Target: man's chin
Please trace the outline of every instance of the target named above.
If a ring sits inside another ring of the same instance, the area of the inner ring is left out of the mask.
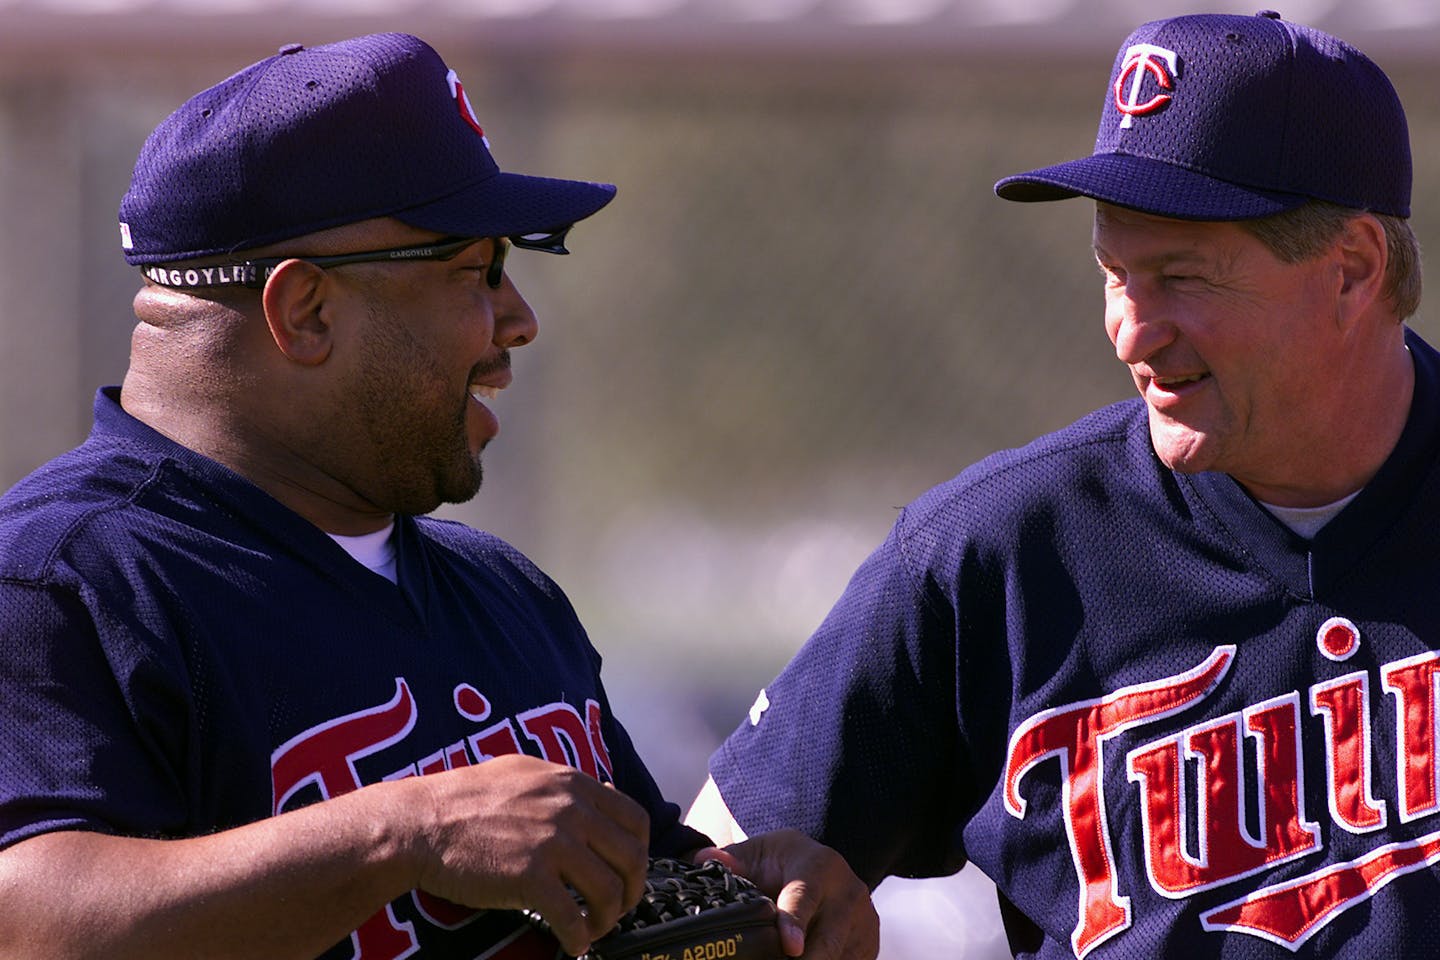
[[[480,463],[477,459],[469,476],[448,485],[442,492],[442,502],[449,504],[461,504],[469,502],[479,493],[483,483],[483,471]]]
[[[1159,460],[1172,471],[1184,474],[1194,474],[1214,469],[1214,456],[1211,444],[1203,434],[1169,423],[1158,426],[1152,419],[1150,431],[1152,446]]]
[[[477,495],[482,485],[483,473],[477,461],[471,471],[467,471],[464,476],[459,475],[443,478],[432,491],[424,493],[417,491],[404,503],[399,506],[396,512],[417,516],[431,513],[442,505],[467,503]]]

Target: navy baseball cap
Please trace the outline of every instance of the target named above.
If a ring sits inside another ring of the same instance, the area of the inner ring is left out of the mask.
[[[1112,70],[1092,156],[1007,177],[994,186],[999,197],[1017,201],[1046,201],[1081,196],[1176,219],[1229,220],[1257,218],[1296,208],[1312,199],[1404,218],[1410,216],[1411,158],[1406,117],[1394,88],[1380,68],[1355,48],[1321,31],[1284,20],[1271,10],[1253,16],[1193,15],[1145,23],[1121,46]]]
[[[157,127],[144,143],[119,211],[122,245],[129,264],[144,265],[231,253],[382,215],[446,235],[512,237],[558,234],[603,207],[616,194],[614,185],[519,175],[500,171],[458,76],[427,43],[409,35],[387,32],[311,48],[293,44],[191,98]]]

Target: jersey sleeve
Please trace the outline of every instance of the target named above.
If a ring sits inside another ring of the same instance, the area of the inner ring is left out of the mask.
[[[143,834],[162,833],[178,814],[174,778],[164,774],[155,744],[146,744],[135,721],[135,711],[126,694],[146,685],[145,671],[119,651],[105,648],[94,618],[76,594],[61,587],[0,583],[0,701],[5,705],[0,724],[0,848],[51,830],[76,829]]]
[[[711,773],[737,823],[749,834],[793,827],[840,851],[861,878],[873,886],[888,874],[923,876],[953,873],[965,863],[957,811],[970,805],[957,774],[960,747],[956,719],[955,614],[945,591],[907,561],[899,526],[860,567],[828,617],[777,678],[761,692],[749,714],[711,758]]]

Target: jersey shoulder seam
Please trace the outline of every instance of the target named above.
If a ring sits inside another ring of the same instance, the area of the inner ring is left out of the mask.
[[[82,509],[55,537],[52,544],[35,570],[32,577],[19,572],[1,577],[0,580],[11,583],[37,583],[49,581],[53,576],[53,569],[60,555],[72,542],[84,527],[103,515],[127,509],[158,480],[161,473],[171,462],[168,457],[160,457],[152,464],[144,477],[133,485],[123,496],[112,497]]]

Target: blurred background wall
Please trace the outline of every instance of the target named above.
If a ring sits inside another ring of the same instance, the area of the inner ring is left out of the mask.
[[[999,176],[1089,152],[1114,50],[1137,22],[1197,10],[1254,13],[1249,7],[1126,0],[458,0],[0,0],[0,485],[83,438],[95,386],[122,378],[138,277],[120,258],[115,211],[143,136],[187,96],[293,40],[311,45],[380,29],[421,34],[459,71],[503,168],[618,183],[618,200],[573,233],[571,258],[515,254],[510,271],[541,317],[540,341],[516,354],[516,382],[494,405],[505,431],[487,455],[485,489],[474,502],[444,511],[514,541],[564,585],[604,656],[613,701],[670,796],[685,805],[705,777],[705,758],[809,633],[906,501],[988,452],[1024,442],[1132,390],[1102,331],[1099,286],[1088,252],[1090,204],[1007,205],[990,192]],[[1281,11],[1355,41],[1390,71],[1409,110],[1416,163],[1415,229],[1428,249],[1440,229],[1439,12],[1431,0],[1305,0]],[[969,870],[940,882],[889,881],[879,889],[887,959],[940,955],[970,959],[1006,956],[988,883]],[[1427,306],[1414,323],[1433,338]]]

